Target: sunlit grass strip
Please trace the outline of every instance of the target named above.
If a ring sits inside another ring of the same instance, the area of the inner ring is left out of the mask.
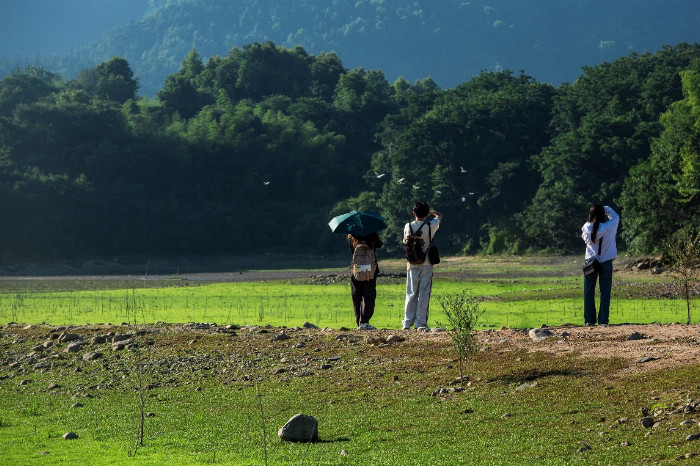
[[[0,294],[0,323],[7,322],[65,324],[104,323],[213,322],[218,324],[299,326],[308,321],[320,327],[355,327],[349,284],[318,285],[292,284],[285,282],[223,283],[195,286],[134,289],[52,292],[28,292]],[[433,294],[450,293],[466,289],[476,297],[484,297],[482,308],[486,311],[480,324],[485,327],[528,327],[582,322],[582,300],[577,278],[549,281],[529,278],[518,280],[487,280],[468,282],[453,280],[435,280]],[[630,299],[616,298],[614,292],[611,304],[611,323],[667,323],[684,321],[684,302],[671,299]],[[405,286],[400,282],[379,284],[376,310],[372,322],[375,326],[398,329],[403,313]],[[446,321],[438,306],[432,305],[429,318],[433,324]]]

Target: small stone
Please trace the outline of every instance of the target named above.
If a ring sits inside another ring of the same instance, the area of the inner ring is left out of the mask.
[[[700,434],[691,434],[686,437],[686,441],[694,441],[700,439]]]
[[[617,423],[620,424],[624,423],[628,421],[628,418],[626,417],[624,417],[619,419],[618,418]]]
[[[296,442],[312,442],[318,440],[318,421],[312,416],[299,413],[294,416],[283,426],[278,430],[278,435],[282,440]]]
[[[75,334],[66,333],[64,332],[59,336],[58,341],[61,343],[78,340],[80,338],[79,335]]]
[[[431,330],[432,333],[437,333],[446,332],[446,329],[441,327],[433,327]]]
[[[549,329],[543,328],[533,328],[528,333],[531,339],[535,341],[541,341],[553,337],[554,335]]]
[[[145,415],[145,417],[155,417],[155,414],[152,412],[146,412]]]
[[[80,351],[80,350],[83,345],[84,344],[80,342],[76,342],[68,345],[64,350],[64,352],[69,353],[76,352]]]
[[[53,390],[61,387],[60,386],[60,385],[54,382],[52,382],[48,387],[47,389],[49,390]]]
[[[692,425],[693,421],[691,420],[685,420],[680,423],[681,426],[687,426]]]
[[[90,352],[83,355],[82,359],[86,361],[95,360],[101,358],[103,354],[98,351],[94,351],[96,352]]]
[[[285,332],[281,332],[273,338],[273,341],[284,341],[290,339],[290,338]]]
[[[392,334],[387,337],[386,340],[387,343],[397,343],[405,341],[405,338],[402,337],[398,335]]]
[[[327,370],[332,368],[333,366],[330,364],[323,364],[321,367],[322,370]]]
[[[34,365],[33,368],[36,370],[43,369],[51,367],[51,363],[47,361],[43,361]]]
[[[62,435],[63,439],[66,440],[77,439],[78,437],[78,435],[76,433],[72,432],[68,432]]]
[[[622,441],[620,445],[621,446],[626,447],[624,446],[629,446],[631,445],[629,441]]]
[[[319,328],[315,325],[309,322],[305,322],[302,326],[303,328],[312,329],[317,329]]]
[[[627,341],[631,341],[644,339],[645,337],[641,333],[634,331],[636,332],[634,332],[628,336]]]
[[[32,381],[28,379],[23,379],[25,380],[20,381],[19,385],[22,386],[27,385],[32,382]]]
[[[341,449],[340,455],[343,456],[347,456],[348,454],[348,452],[347,451],[343,449],[342,451]]]
[[[592,448],[589,444],[583,443],[581,447],[578,450],[579,454],[581,452],[585,452],[593,449]]]
[[[658,358],[650,356],[646,356],[648,357],[644,357],[637,360],[638,363],[644,363],[656,360]]]
[[[654,419],[651,417],[645,417],[641,419],[640,420],[640,421],[643,427],[646,428],[651,428],[654,424]]]
[[[71,404],[71,408],[75,409],[78,408],[85,406],[82,403],[78,402],[77,402],[72,405]]]

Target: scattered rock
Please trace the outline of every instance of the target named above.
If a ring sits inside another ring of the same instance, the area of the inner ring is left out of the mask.
[[[554,335],[549,329],[543,328],[533,328],[528,333],[531,339],[535,341],[539,341],[547,339],[553,337]]]
[[[431,393],[431,396],[437,397],[436,396],[444,395],[461,392],[464,390],[462,387],[451,387],[447,388],[443,387],[439,387]]]
[[[579,453],[588,451],[592,450],[592,447],[586,443],[584,442],[583,441],[581,447],[577,450]]]
[[[47,361],[43,361],[36,364],[32,367],[36,370],[43,369],[51,367],[51,363]]]
[[[82,359],[86,361],[95,360],[101,358],[104,354],[98,351],[94,351],[96,352],[90,352],[83,355]]]
[[[658,357],[648,356],[647,357],[643,357],[637,360],[638,363],[644,363],[652,361],[659,359]]]
[[[82,348],[83,344],[82,342],[76,342],[69,344],[64,350],[64,352],[68,353],[77,352]]]
[[[113,335],[111,340],[113,344],[114,343],[122,341],[126,341],[131,339],[133,335],[129,333],[125,334],[120,333]]]
[[[686,441],[694,441],[700,439],[700,434],[691,434],[686,437]]]
[[[284,341],[290,339],[290,337],[283,331],[281,332],[273,338],[273,341]]]
[[[645,338],[645,336],[640,333],[635,331],[631,334],[630,334],[626,340],[629,341],[640,340]]]
[[[145,415],[145,417],[155,417],[155,414],[152,412],[146,412]]]
[[[310,329],[318,329],[319,327],[309,322],[305,322],[302,326],[303,328]]]
[[[57,340],[61,343],[79,340],[79,335],[75,334],[65,333],[60,334]]]
[[[348,454],[348,452],[347,451],[343,449],[342,451],[341,449],[340,455],[343,456],[347,456]]]
[[[85,406],[82,403],[78,402],[77,402],[72,405],[71,406],[72,410],[73,409],[79,408]]]
[[[643,427],[646,428],[651,428],[654,424],[654,419],[651,417],[645,417],[641,419],[640,420],[640,421]]]
[[[405,338],[395,334],[391,334],[393,335],[389,335],[386,339],[386,343],[396,343],[405,341]]]
[[[437,333],[446,332],[446,329],[445,329],[441,327],[433,327],[431,330],[432,333]]]
[[[27,385],[32,382],[32,381],[28,379],[24,379],[18,384],[21,386]]]
[[[516,392],[537,386],[537,382],[536,381],[534,382],[528,382],[524,383],[515,389]]]
[[[312,416],[299,413],[289,419],[286,424],[279,429],[278,434],[281,440],[296,442],[312,442],[318,440],[318,421]]]
[[[72,432],[68,432],[62,435],[63,439],[66,440],[77,439],[78,437],[78,435],[76,433]]]

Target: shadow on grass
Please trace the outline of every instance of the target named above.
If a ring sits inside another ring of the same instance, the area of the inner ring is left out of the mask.
[[[502,382],[507,384],[514,383],[521,383],[528,382],[547,377],[563,376],[568,377],[577,377],[589,375],[589,373],[580,369],[558,369],[556,370],[548,370],[544,371],[536,370],[528,370],[513,374],[506,374],[490,379],[489,382]]]

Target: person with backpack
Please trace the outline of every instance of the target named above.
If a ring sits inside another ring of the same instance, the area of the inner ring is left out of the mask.
[[[351,248],[353,257],[351,264],[351,293],[355,318],[358,330],[377,330],[369,322],[374,312],[376,297],[376,280],[379,270],[375,251],[384,245],[376,232],[365,236],[347,235],[348,242]]]
[[[403,329],[410,329],[414,324],[417,331],[429,331],[427,324],[429,309],[429,304],[432,286],[433,266],[429,257],[428,251],[435,233],[439,227],[443,214],[429,208],[429,204],[422,202],[415,202],[413,210],[414,221],[407,223],[404,228],[403,240],[407,261],[407,271],[405,313],[403,321]],[[429,215],[434,216],[432,220],[428,220]]]

